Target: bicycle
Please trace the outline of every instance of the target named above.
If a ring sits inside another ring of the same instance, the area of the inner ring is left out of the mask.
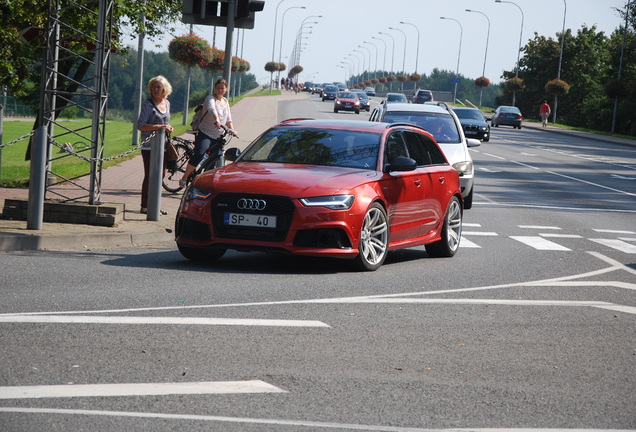
[[[162,181],[162,185],[165,190],[172,193],[177,193],[184,188],[179,185],[179,181],[185,172],[187,164],[190,158],[194,153],[194,141],[185,139],[180,137],[173,137],[171,139],[177,153],[178,157],[176,161],[170,163],[171,166],[168,167],[166,175]]]
[[[162,185],[165,190],[172,193],[177,193],[183,189],[179,182],[185,172],[189,160],[194,153],[194,141],[184,139],[180,137],[174,137],[172,140],[178,155],[178,158],[173,166],[168,168],[168,172],[164,178]],[[221,125],[223,132],[221,136],[212,142],[210,146],[206,151],[202,160],[194,171],[190,175],[186,183],[190,184],[194,178],[203,172],[212,169],[221,158],[225,145],[230,141],[232,137],[239,137],[235,132],[225,126]],[[229,134],[230,138],[226,138]]]

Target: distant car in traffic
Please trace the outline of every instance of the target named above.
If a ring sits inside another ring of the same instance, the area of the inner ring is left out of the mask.
[[[491,121],[492,126],[497,127],[501,125],[505,125],[512,126],[521,130],[523,117],[518,107],[510,106],[499,106],[494,112],[492,116]]]
[[[413,97],[412,102],[415,103],[420,104],[434,100],[432,92],[429,90],[424,90],[421,89],[417,90]]]
[[[487,142],[490,140],[490,127],[484,115],[481,110],[475,108],[463,107],[455,107],[453,110],[457,116],[464,130],[465,137],[478,139]]]
[[[398,93],[390,92],[388,93],[387,93],[384,99],[381,103],[385,104],[388,103],[408,103],[408,101],[406,95],[402,93]]]
[[[374,87],[366,87],[364,90],[367,95],[370,96],[376,96],[376,92]]]
[[[325,85],[324,87],[321,95],[322,101],[329,100],[333,100],[335,99],[338,92],[339,91],[337,86],[333,85]]]
[[[357,94],[353,92],[349,91],[339,91],[336,96],[334,100],[334,113],[338,113],[340,110],[345,111],[353,111],[357,114],[361,113],[360,112],[360,100]]]
[[[199,174],[184,193],[176,218],[175,239],[180,253],[188,259],[209,264],[220,259],[228,249],[248,252],[252,251],[347,259],[359,270],[374,271],[382,265],[390,251],[423,245],[430,257],[452,257],[459,250],[463,216],[458,173],[450,165],[432,136],[420,127],[356,121],[321,120],[289,120],[281,123],[265,131],[241,153],[237,148],[227,149],[225,158],[233,163]],[[236,255],[229,262],[241,258]]]
[[[360,108],[361,110],[370,111],[370,100],[368,96],[363,89],[351,89],[350,91],[354,92],[358,97],[360,102]]]

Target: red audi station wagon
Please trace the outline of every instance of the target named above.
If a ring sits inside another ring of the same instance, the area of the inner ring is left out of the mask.
[[[222,257],[227,250],[258,251],[351,259],[359,270],[377,270],[384,262],[389,251],[423,245],[431,257],[451,257],[458,251],[461,235],[463,211],[458,173],[448,162],[432,135],[415,125],[333,120],[293,120],[285,121],[267,130],[241,153],[236,149],[227,149],[226,156],[232,163],[200,174],[184,193],[176,221],[176,242],[181,254],[190,260],[212,262]]]

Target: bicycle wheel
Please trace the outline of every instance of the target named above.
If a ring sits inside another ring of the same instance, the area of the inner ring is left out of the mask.
[[[191,152],[190,148],[184,144],[179,143],[175,145],[175,150],[177,151],[178,157],[175,163],[174,169],[168,169],[162,183],[163,188],[167,191],[172,193],[176,193],[183,189],[179,184],[179,180],[183,177]]]

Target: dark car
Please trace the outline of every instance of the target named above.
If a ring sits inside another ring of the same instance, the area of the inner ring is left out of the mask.
[[[467,138],[475,138],[485,142],[488,142],[490,138],[490,127],[484,115],[479,109],[464,107],[457,107],[452,109],[456,114],[462,126],[464,133]]]
[[[499,106],[494,112],[491,120],[492,126],[497,127],[501,125],[506,125],[515,127],[521,130],[523,117],[520,111],[517,107],[511,106]]]
[[[184,193],[177,216],[175,233],[178,249],[187,259],[210,263],[221,258],[227,249],[350,259],[359,270],[374,271],[383,264],[389,251],[423,245],[430,257],[452,257],[458,250],[461,237],[463,213],[458,173],[448,162],[432,135],[417,126],[355,121],[319,120],[289,120],[266,130],[237,157],[238,148],[228,149],[225,156],[234,162],[203,173],[197,177]]]
[[[370,100],[368,96],[364,90],[360,89],[353,89],[349,91],[351,91],[355,93],[358,96],[360,104],[360,109],[369,112],[370,110]]]
[[[334,113],[338,113],[340,110],[345,111],[353,111],[357,114],[361,113],[360,112],[360,101],[357,94],[353,92],[347,91],[339,91],[336,96],[334,103]]]
[[[376,96],[376,92],[374,87],[366,87],[364,90],[367,95],[370,96]]]
[[[406,95],[402,93],[394,93],[391,92],[387,93],[382,103],[408,103],[408,101]]]
[[[420,104],[434,100],[432,92],[429,90],[425,90],[419,89],[421,90],[417,90],[413,97],[412,102]]]
[[[335,99],[338,92],[339,91],[337,86],[333,85],[325,85],[322,91],[321,97],[322,101],[329,100],[333,100]]]

